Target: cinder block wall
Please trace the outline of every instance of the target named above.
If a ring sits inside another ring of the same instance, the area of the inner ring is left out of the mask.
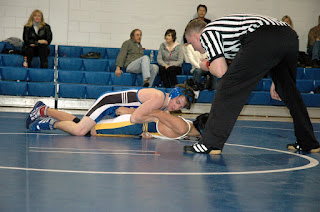
[[[37,8],[44,12],[45,21],[51,25],[53,33],[53,40],[52,44],[61,45],[99,46],[104,47],[120,47],[123,41],[129,38],[129,35],[132,29],[137,28],[141,29],[143,33],[142,43],[145,48],[152,49],[158,49],[160,45],[164,40],[164,32],[169,28],[176,29],[178,38],[177,40],[181,42],[183,32],[186,25],[196,14],[196,8],[198,4],[205,4],[208,8],[207,18],[214,19],[226,15],[234,13],[251,13],[262,14],[275,17],[280,19],[285,15],[289,15],[293,19],[294,27],[300,38],[300,51],[306,51],[307,36],[309,29],[317,24],[318,16],[320,15],[319,6],[319,0],[309,0],[305,1],[297,0],[271,0],[267,1],[261,0],[206,0],[202,1],[190,0],[164,0],[160,1],[146,0],[0,0],[0,41],[10,37],[17,37],[22,38],[23,27],[32,11]]]

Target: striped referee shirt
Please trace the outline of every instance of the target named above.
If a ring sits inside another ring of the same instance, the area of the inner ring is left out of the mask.
[[[260,27],[266,25],[289,26],[284,22],[280,21],[274,18],[265,16],[258,15],[244,14],[234,14],[217,19],[206,26],[202,33],[200,37],[200,41],[202,46],[206,51],[210,62],[220,57],[224,57],[228,59],[233,59],[239,50],[241,45],[240,40],[241,36],[254,31]]]

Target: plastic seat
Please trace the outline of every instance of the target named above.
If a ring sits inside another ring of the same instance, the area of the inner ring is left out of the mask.
[[[0,42],[0,54],[1,54],[5,46],[5,42]]]
[[[85,79],[86,83],[90,84],[94,84],[109,85],[110,79],[110,75],[112,75],[108,72],[84,72]]]
[[[34,68],[40,68],[40,58],[38,57],[33,57],[31,64],[31,67]],[[54,67],[54,56],[49,56],[48,59],[48,67],[49,69],[53,69]]]
[[[8,95],[21,96],[25,96],[27,92],[27,82],[23,82],[5,81],[0,81],[0,94],[3,95]]]
[[[307,94],[303,93],[305,94],[301,94],[304,101],[307,107],[320,107],[320,94]]]
[[[7,66],[22,67],[24,57],[21,55],[6,54],[2,54],[2,64],[3,66]]]
[[[193,66],[189,63],[183,63],[182,66],[182,74],[187,75],[192,75],[190,71],[191,71],[192,67]]]
[[[108,63],[109,67],[109,71],[111,72],[115,72],[116,68],[116,59],[108,59],[109,65]]]
[[[310,91],[314,91],[315,87],[314,86],[314,80],[300,80],[302,79],[296,81],[296,85],[299,91],[303,93],[309,93]]]
[[[272,80],[270,79],[263,79],[263,86],[261,91],[265,91],[270,92],[270,88],[272,83]]]
[[[120,51],[120,48],[108,48],[106,49],[107,53],[107,58],[110,59],[117,59],[117,57]]]
[[[73,57],[80,58],[80,57],[82,53],[82,47],[78,46],[63,46],[59,45],[58,48],[58,57]]]
[[[131,86],[135,85],[136,78],[136,74],[127,73],[123,73],[120,77],[118,77],[113,73],[111,73],[111,84],[114,85],[118,85]]]
[[[135,86],[113,86],[113,91],[122,91],[134,89],[134,90],[137,89],[141,89],[141,87]]]
[[[214,97],[215,93],[215,91],[203,90],[201,91],[200,92],[198,98],[196,102],[199,103],[211,103]]]
[[[49,56],[55,57],[55,45],[49,45],[49,47],[50,51]]]
[[[84,78],[84,72],[82,71],[63,70],[62,70],[59,70],[58,73],[58,82],[61,83],[82,83]]]
[[[55,95],[55,85],[54,83],[40,82],[29,82],[28,85],[28,95],[31,96],[51,97],[54,97]]]
[[[256,86],[254,89],[254,91],[262,91],[263,89],[263,80],[261,80]]]
[[[100,53],[101,57],[101,59],[108,59],[107,52],[106,48],[96,47],[83,47],[82,50],[83,54],[85,55],[89,53],[90,52],[96,52]]]
[[[82,84],[59,84],[59,88],[58,95],[59,97],[68,98],[85,98],[86,89],[86,85]]]
[[[29,81],[38,82],[54,82],[54,69],[42,69],[30,68],[29,71]]]
[[[83,59],[79,58],[69,58],[63,57],[65,58],[59,58],[58,61],[58,69],[69,70],[82,70],[83,64]]]
[[[86,94],[86,98],[91,99],[96,99],[102,94],[106,92],[110,92],[113,91],[113,86],[99,85],[87,85]]]
[[[297,70],[296,80],[297,79],[304,79],[305,72],[305,68],[298,67]]]
[[[188,79],[187,75],[177,75],[177,78],[178,84],[182,84]]]
[[[305,70],[305,74],[303,79],[316,80],[320,80],[320,68],[306,68]]]
[[[84,70],[87,71],[105,72],[109,72],[109,60],[103,59],[83,59]]]
[[[19,80],[23,81],[27,80],[28,69],[27,68],[13,67],[1,67],[0,69],[1,75],[1,79],[4,80]]]
[[[271,97],[269,92],[259,91],[253,91],[249,96],[246,104],[253,105],[269,105],[271,104],[270,99],[271,101]]]

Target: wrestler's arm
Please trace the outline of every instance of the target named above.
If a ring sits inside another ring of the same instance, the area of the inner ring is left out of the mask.
[[[157,92],[145,101],[144,100],[143,104],[138,107],[132,114],[130,120],[133,123],[143,123],[150,122],[154,121],[154,117],[151,114],[153,111],[158,109],[162,107],[163,105],[163,98],[164,100],[163,93],[161,92]]]
[[[151,115],[155,117],[159,120],[158,127],[162,134],[168,133],[172,134],[174,133],[175,135],[167,137],[178,137],[183,135],[188,132],[189,128],[188,124],[180,117],[176,116],[174,116],[166,112],[158,110],[156,110],[152,112]]]

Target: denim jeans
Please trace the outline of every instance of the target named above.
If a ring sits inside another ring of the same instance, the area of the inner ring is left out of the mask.
[[[210,72],[206,72],[200,69],[196,68],[195,70],[194,68],[193,75],[193,79],[195,83],[199,86],[201,81],[201,77],[204,76],[209,75],[207,74],[211,75],[210,77],[212,80],[212,89],[216,89],[217,79],[218,78],[210,74]]]
[[[153,85],[154,80],[157,74],[158,74],[159,68],[158,66],[154,64],[150,64],[150,60],[148,56],[145,55],[137,59],[132,62],[127,66],[126,71],[130,73],[141,74],[142,72],[142,76],[144,80],[148,80],[149,82],[149,87],[152,87]]]
[[[308,54],[312,56],[312,60],[319,60],[320,58],[320,41],[316,41],[313,46],[311,46],[308,50]]]

